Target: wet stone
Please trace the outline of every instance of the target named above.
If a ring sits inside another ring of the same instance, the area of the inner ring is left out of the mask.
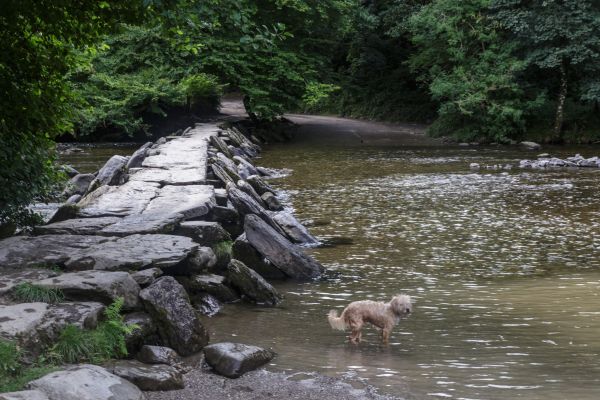
[[[225,342],[210,345],[204,348],[205,358],[208,364],[219,374],[231,378],[237,378],[248,372],[256,369],[266,364],[272,360],[275,355],[271,350],[266,350],[259,347],[236,343]]]
[[[135,360],[120,360],[109,363],[105,368],[115,375],[127,380],[135,385],[140,389],[146,391],[164,391],[182,389],[184,388],[183,377],[180,371],[170,365],[158,364],[145,364]]]
[[[232,259],[227,269],[227,284],[235,288],[247,299],[258,304],[269,305],[275,305],[279,303],[282,298],[274,288],[256,272],[246,266],[238,260]]]
[[[144,345],[140,350],[136,356],[137,360],[144,363],[149,364],[164,364],[173,366],[181,363],[182,361],[181,357],[171,348],[162,346],[158,346]]]

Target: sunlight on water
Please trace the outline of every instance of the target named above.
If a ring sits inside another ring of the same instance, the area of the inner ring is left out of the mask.
[[[529,399],[600,398],[600,251],[600,176],[595,170],[538,172],[522,171],[472,173],[468,168],[469,162],[513,164],[524,155],[496,149],[474,151],[470,149],[333,148],[287,144],[266,150],[261,165],[292,168],[293,174],[272,183],[285,191],[284,198],[301,219],[321,221],[310,228],[320,239],[347,238],[353,244],[315,249],[311,252],[329,269],[341,274],[330,280],[306,284],[281,283],[276,285],[287,297],[280,308],[260,309],[237,305],[226,307],[224,314],[208,321],[215,341],[232,339],[274,348],[279,354],[270,367],[275,370],[305,370],[340,376],[351,372],[388,392],[405,398],[502,399],[513,397]],[[367,329],[364,343],[357,347],[346,344],[344,334],[330,329],[324,316],[332,308],[340,310],[351,301],[363,299],[386,300],[399,291],[412,295],[415,301],[415,314],[395,328],[389,348],[381,346],[375,329]]]

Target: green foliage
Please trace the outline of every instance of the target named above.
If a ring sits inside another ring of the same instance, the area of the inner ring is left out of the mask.
[[[116,19],[128,17],[135,18],[140,10],[135,2],[100,2],[77,0],[73,2],[59,2],[51,0],[4,0],[0,12],[0,144],[0,225],[5,223],[30,224],[34,216],[25,207],[35,199],[42,199],[47,196],[56,177],[56,172],[53,166],[54,150],[51,139],[70,128],[70,116],[72,112],[71,93],[63,77],[77,62],[73,49],[91,44],[102,34],[110,29]]]
[[[18,302],[34,302],[57,303],[64,299],[64,295],[60,289],[52,289],[46,288],[29,283],[28,282],[19,284],[13,288],[12,295]]]
[[[302,98],[304,105],[310,109],[316,109],[324,103],[329,99],[331,94],[340,90],[341,88],[340,86],[332,84],[328,84],[316,82],[312,81],[314,82],[309,82],[306,86],[306,90]]]
[[[95,330],[84,330],[74,325],[67,326],[62,332],[58,340],[50,350],[50,357],[60,363],[71,363],[86,362],[99,363],[107,360],[111,358],[117,358],[127,356],[125,337],[139,327],[135,325],[126,325],[120,313],[123,303],[123,299],[121,298],[106,308],[105,312],[106,320],[100,323]]]
[[[233,242],[228,240],[224,241],[222,241],[217,243],[212,247],[217,259],[221,259],[225,257],[230,257],[231,255],[232,248]]]
[[[497,24],[486,13],[490,0],[469,0],[458,3],[450,0],[435,0],[411,16],[409,24],[413,42],[417,45],[417,49],[410,59],[410,65],[423,81],[428,83],[432,99],[440,103],[437,119],[430,129],[433,134],[452,135],[464,140],[472,140],[479,138],[502,142],[519,136],[525,128],[525,115],[530,105],[524,101],[524,94],[516,79],[524,64],[513,55],[514,44],[504,38]]]
[[[22,356],[22,350],[17,346],[15,342],[2,339],[0,339],[0,393],[22,390],[25,384],[46,374],[53,371],[54,367],[45,363],[43,359],[35,363],[26,365],[22,364],[21,360]]]
[[[223,92],[223,85],[219,84],[217,77],[204,73],[199,73],[187,77],[181,80],[180,85],[181,90],[185,94],[188,108],[192,109],[195,105],[199,104],[208,106],[212,108],[216,108],[219,106],[220,98]]]

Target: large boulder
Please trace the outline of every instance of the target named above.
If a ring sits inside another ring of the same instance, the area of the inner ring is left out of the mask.
[[[166,276],[160,278],[147,288],[140,291],[140,296],[146,308],[158,326],[159,335],[163,343],[171,347],[183,356],[192,354],[202,349],[208,342],[208,333],[200,321],[196,312],[190,303],[189,297],[182,285],[177,282],[173,277]]]
[[[86,329],[92,329],[96,327],[105,307],[100,303],[91,302],[73,303],[62,303],[51,305],[45,303],[37,302],[35,303],[24,303],[13,305],[0,305],[0,337],[5,339],[18,341],[21,346],[27,349],[31,356],[35,357],[46,347],[55,341],[66,326],[71,324]]]
[[[139,308],[140,304],[138,296],[139,295],[140,287],[128,272],[95,271],[91,270],[78,272],[68,273],[33,282],[35,285],[50,289],[58,289],[62,291],[67,299],[79,301],[89,300],[102,302],[107,305],[119,298],[124,300],[123,306],[125,310],[129,310]]]
[[[230,158],[233,156],[226,143],[219,136],[215,135],[214,135],[210,137],[210,143],[217,149],[227,157]]]
[[[311,257],[304,253],[302,249],[289,241],[256,215],[247,215],[244,224],[244,230],[248,241],[255,249],[289,277],[302,280],[310,279],[314,279],[320,276],[324,270],[323,266]]]
[[[100,185],[119,185],[123,184],[126,180],[127,175],[126,172],[126,166],[129,158],[118,155],[114,155],[108,160],[104,166],[100,169],[96,178]]]
[[[202,246],[211,246],[217,243],[225,241],[230,241],[231,237],[227,231],[217,222],[205,221],[186,221],[181,223],[176,233],[180,235],[189,237]]]
[[[261,197],[261,198],[266,205],[269,210],[274,211],[281,211],[285,209],[279,200],[273,193],[269,192],[265,192]]]
[[[206,274],[202,275],[196,275],[189,277],[178,277],[179,282],[191,293],[207,293],[214,296],[219,300],[225,303],[233,302],[240,299],[239,297],[232,289],[225,285],[225,279],[223,276],[212,274]]]
[[[269,185],[260,177],[257,175],[253,175],[255,176],[251,176],[246,179],[249,184],[255,189],[258,194],[262,196],[264,193],[268,192],[275,193],[275,190]]]
[[[150,268],[144,270],[138,271],[131,274],[131,276],[134,280],[140,287],[144,288],[148,286],[154,282],[157,278],[163,275],[163,271],[158,268]]]
[[[262,255],[248,242],[245,234],[241,234],[234,242],[232,248],[232,258],[239,260],[262,276],[264,279],[275,279],[279,280],[286,279],[287,275],[285,274]]]
[[[314,246],[319,244],[319,241],[289,212],[282,211],[282,212],[273,213],[272,216],[273,220],[282,228],[287,235],[294,243]]]
[[[28,384],[29,388],[44,392],[50,400],[145,400],[143,392],[133,384],[109,372],[104,368],[98,366],[82,364],[70,367],[64,370],[50,373],[39,379],[33,381]]]
[[[142,166],[142,163],[146,157],[147,151],[153,144],[152,142],[147,142],[138,149],[133,154],[128,161],[126,165],[126,169],[134,168],[138,168]]]
[[[266,364],[273,359],[275,353],[270,350],[266,350],[259,347],[236,343],[225,342],[210,345],[204,348],[205,358],[208,364],[219,374],[231,378],[237,378],[248,372],[256,369]]]
[[[120,360],[112,362],[106,366],[107,370],[115,375],[127,380],[135,385],[140,389],[146,391],[164,391],[181,389],[185,388],[182,375],[180,371],[170,365],[158,364],[148,365],[135,360]]]
[[[160,339],[158,335],[157,327],[150,315],[144,312],[134,312],[124,315],[124,323],[127,325],[135,325],[139,329],[135,329],[126,335],[125,339],[128,353],[133,354],[144,345],[149,344],[154,344],[159,343]]]
[[[73,195],[84,195],[87,191],[91,183],[96,177],[92,174],[77,174],[68,181],[67,186],[63,192],[63,197],[67,198]]]
[[[228,185],[228,193],[231,201],[241,216],[245,216],[253,214],[259,217],[282,236],[285,236],[286,234],[265,209],[251,197],[246,193],[235,187]]]
[[[232,259],[227,269],[227,283],[238,290],[244,297],[257,304],[272,305],[278,304],[282,299],[278,292],[265,280],[257,273],[238,260]]]
[[[262,198],[258,194],[250,184],[243,180],[239,180],[237,183],[237,187],[244,192],[254,199],[257,204],[264,208],[267,208],[265,203]]]

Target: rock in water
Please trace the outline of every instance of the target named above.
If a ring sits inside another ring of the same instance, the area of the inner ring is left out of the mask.
[[[281,297],[277,291],[257,273],[253,270],[249,268],[240,261],[233,259],[228,266],[227,275],[227,283],[235,288],[247,298],[258,304],[275,305],[281,301]]]
[[[295,244],[318,245],[319,242],[291,213],[282,211],[283,212],[272,213],[273,220],[284,230],[286,234]]]
[[[264,193],[268,192],[275,193],[275,190],[269,185],[261,178],[257,175],[253,176],[251,176],[247,178],[247,182],[255,189],[258,194],[262,196]]]
[[[96,178],[101,185],[119,185],[124,183],[126,179],[126,165],[129,158],[118,155],[114,155],[108,160],[104,166],[100,169]]]
[[[324,270],[323,266],[311,257],[304,253],[301,248],[290,242],[255,215],[247,215],[245,219],[244,229],[248,242],[279,269],[291,278],[303,280],[310,279],[314,279],[320,276]]]
[[[524,141],[519,143],[519,146],[524,149],[529,150],[537,150],[541,149],[541,145],[537,143],[529,141]]]
[[[200,221],[186,221],[181,223],[176,232],[177,234],[191,238],[197,243],[203,246],[210,246],[223,241],[230,241],[231,237],[218,222]]]
[[[169,365],[159,364],[152,364],[154,365],[144,364],[135,360],[119,360],[111,363],[107,366],[107,370],[114,374],[135,384],[139,389],[147,391],[164,391],[182,389],[184,388],[183,378],[181,372]]]
[[[63,197],[69,197],[76,194],[83,195],[87,192],[88,188],[91,183],[96,177],[92,174],[78,174],[69,180],[66,188],[63,192]]]
[[[225,342],[210,345],[204,348],[204,352],[207,363],[218,373],[230,378],[237,378],[248,372],[256,369],[268,363],[276,355],[270,350],[266,350],[259,347],[236,343]]]
[[[287,278],[287,276],[254,248],[248,241],[245,234],[241,234],[234,242],[232,248],[232,257],[244,263],[244,264],[258,273],[265,279],[277,279],[281,280]]]
[[[254,199],[244,192],[234,186],[228,185],[228,190],[229,198],[240,215],[245,216],[251,214],[255,214],[268,224],[273,229],[283,236],[287,235],[286,234],[261,205],[257,203]]]
[[[157,326],[160,338],[163,342],[183,356],[189,355],[199,351],[209,342],[208,333],[200,321],[196,312],[190,303],[189,297],[182,285],[177,282],[173,277],[166,276],[160,278],[148,287],[140,292],[140,296],[147,310],[151,315]]]
[[[27,384],[29,388],[39,390],[45,393],[50,400],[145,400],[144,393],[133,384],[109,372],[104,368],[98,366],[82,364],[70,367],[65,370],[50,373],[41,378]]]
[[[280,202],[274,194],[270,192],[265,192],[261,197],[261,198],[267,206],[268,209],[272,211],[282,211],[284,208]]]
[[[239,297],[232,289],[225,285],[225,279],[223,276],[212,274],[206,274],[202,275],[196,275],[189,277],[178,277],[179,282],[191,293],[207,293],[215,297],[219,300],[225,303],[230,303],[239,300]]]
[[[136,150],[130,158],[126,166],[127,168],[128,169],[141,167],[147,153],[147,150],[151,147],[153,143],[152,142],[148,142],[143,145],[137,150]]]

